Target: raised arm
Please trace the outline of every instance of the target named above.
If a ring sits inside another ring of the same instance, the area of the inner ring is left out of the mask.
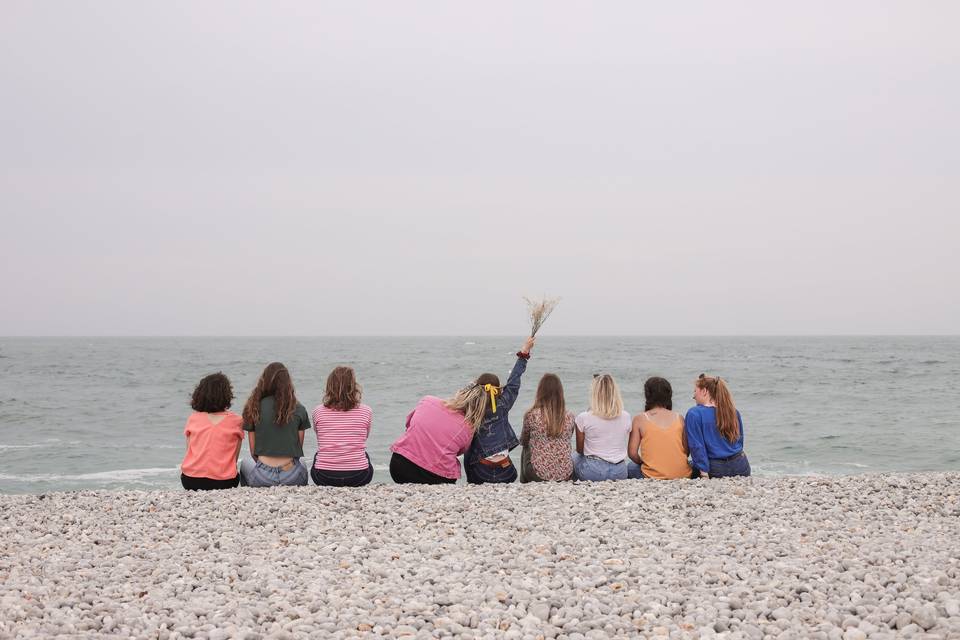
[[[502,389],[498,406],[503,406],[505,411],[510,411],[519,393],[521,378],[526,368],[527,362],[535,342],[535,338],[528,337],[521,348],[516,363],[511,371],[507,382]]]

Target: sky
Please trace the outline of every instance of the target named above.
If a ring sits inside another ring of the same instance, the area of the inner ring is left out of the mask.
[[[0,335],[522,335],[528,327],[523,295],[563,298],[543,333],[589,335],[956,334],[960,325],[960,270],[956,258],[960,220],[960,2],[485,2],[168,2],[3,0],[0,20]]]

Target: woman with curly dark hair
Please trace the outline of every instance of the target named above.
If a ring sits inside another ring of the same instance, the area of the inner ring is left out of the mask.
[[[313,424],[317,439],[317,450],[311,474],[315,484],[323,486],[364,486],[372,480],[374,469],[365,448],[372,421],[372,412],[369,406],[361,404],[362,390],[356,379],[353,368],[340,366],[333,369],[327,379],[323,403],[313,410]]]
[[[672,410],[672,385],[663,377],[650,377],[644,384],[645,407],[643,412],[633,418],[628,444],[628,477],[636,479],[642,478],[665,479],[694,478],[699,477],[699,470],[692,468],[688,461],[689,451],[684,430],[684,417]]]
[[[273,362],[266,367],[245,405],[243,412],[243,428],[248,434],[249,447],[252,457],[241,462],[241,481],[245,486],[260,487],[284,485],[307,485],[307,469],[302,465],[304,431],[310,427],[310,421],[305,408],[297,400],[291,377],[283,363]]]
[[[243,439],[242,420],[240,416],[228,410],[234,397],[229,379],[220,372],[204,377],[195,388],[190,404],[194,411],[188,419],[184,431],[187,442],[187,449],[181,465],[181,483],[186,490],[208,490],[232,488],[238,485],[237,461]]]

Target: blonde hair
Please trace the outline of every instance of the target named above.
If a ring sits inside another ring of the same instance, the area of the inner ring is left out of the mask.
[[[463,414],[474,432],[480,426],[486,413],[489,397],[483,386],[476,383],[472,384],[459,390],[455,396],[446,400],[443,404],[449,409]]]
[[[623,402],[619,388],[612,376],[608,374],[604,374],[594,377],[591,388],[590,412],[601,418],[610,419],[619,417],[623,411]]]

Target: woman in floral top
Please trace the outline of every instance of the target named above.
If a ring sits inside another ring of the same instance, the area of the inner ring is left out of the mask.
[[[573,466],[571,458],[571,439],[574,427],[574,415],[566,411],[562,383],[555,374],[545,374],[538,385],[535,402],[524,416],[521,440],[523,447],[522,455],[521,482],[542,481],[562,481],[571,479],[573,475]]]

